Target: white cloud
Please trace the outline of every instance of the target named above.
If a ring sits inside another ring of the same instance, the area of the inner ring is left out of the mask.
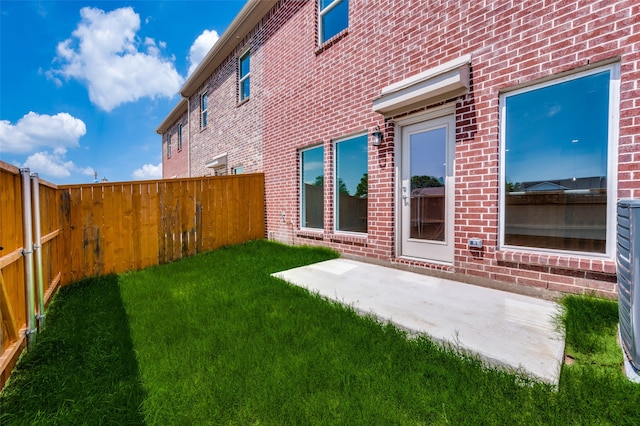
[[[35,172],[41,175],[56,178],[65,178],[70,176],[74,171],[85,175],[94,176],[94,170],[90,167],[82,168],[78,167],[71,161],[65,159],[66,150],[57,147],[52,154],[47,151],[38,152],[29,156],[22,166],[30,169],[31,172]]]
[[[137,180],[141,180],[162,179],[162,163],[157,164],[159,165],[147,164],[143,165],[142,167],[135,170],[132,174],[133,178]]]
[[[217,41],[219,37],[218,33],[214,30],[204,30],[203,33],[198,36],[190,48],[188,58],[189,66],[188,75],[192,74],[211,48]]]
[[[6,120],[0,120],[0,152],[23,153],[32,152],[42,147],[46,147],[54,149],[62,149],[71,148],[79,146],[79,139],[86,134],[86,126],[83,121],[63,112],[52,116],[44,114],[42,115],[30,112],[18,120],[15,125]]]
[[[154,98],[158,96],[173,97],[184,82],[169,59],[161,57],[161,50],[165,44],[146,37],[142,42],[135,36],[140,28],[140,16],[130,7],[117,9],[107,13],[100,9],[85,7],[80,10],[81,21],[70,38],[58,44],[55,62],[60,64],[60,68],[51,70],[46,74],[59,85],[61,76],[65,79],[76,79],[87,86],[91,102],[107,112],[124,103],[132,102],[144,97]]]

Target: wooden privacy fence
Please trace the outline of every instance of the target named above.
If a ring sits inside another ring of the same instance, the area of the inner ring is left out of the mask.
[[[264,178],[262,174],[228,176],[117,183],[103,183],[91,185],[67,185],[59,187],[61,217],[67,263],[63,273],[63,283],[73,282],[85,277],[126,271],[164,263],[222,246],[264,237]]]
[[[40,242],[34,240],[35,251],[39,250],[42,257],[45,299],[47,303],[57,287],[88,277],[137,269],[168,262],[226,245],[264,238],[264,176],[260,174],[148,181],[56,186],[41,180],[38,191]],[[35,297],[29,290],[26,275],[25,248],[23,226],[23,184],[19,169],[0,161],[0,245],[3,249],[0,253],[0,386],[1,389],[27,340],[29,319],[29,299]],[[44,312],[38,312],[38,321]]]

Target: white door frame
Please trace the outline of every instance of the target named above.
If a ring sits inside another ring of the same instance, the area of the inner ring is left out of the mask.
[[[455,160],[455,103],[450,103],[430,110],[411,115],[395,121],[395,138],[394,142],[395,174],[395,250],[396,257],[414,259],[433,263],[452,264],[454,259],[454,237],[453,232],[455,215],[454,211],[455,203]],[[403,203],[402,192],[402,147],[403,143],[402,136],[404,127],[444,117],[452,115],[453,121],[450,137],[454,138],[453,147],[450,151],[452,158],[450,170],[447,171],[447,194],[449,207],[446,212],[446,219],[447,225],[446,236],[447,244],[446,253],[441,259],[424,258],[404,255],[402,251],[403,242],[402,217],[402,207]]]

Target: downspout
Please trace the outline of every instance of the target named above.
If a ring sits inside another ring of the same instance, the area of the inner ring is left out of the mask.
[[[187,98],[187,109],[188,131],[188,147],[187,151],[188,159],[188,177],[191,177],[191,144],[190,146],[191,138],[191,130],[190,109],[190,98]]]
[[[27,167],[20,170],[22,181],[23,195],[23,229],[24,240],[22,253],[24,257],[25,279],[25,296],[27,308],[27,328],[26,333],[27,343],[27,347],[31,347],[36,342],[36,328],[34,290],[33,240],[32,231],[31,188],[30,171]]]
[[[38,313],[36,317],[38,324],[38,329],[41,330],[44,328],[45,317],[44,294],[43,264],[42,259],[42,242],[40,216],[39,191],[39,178],[37,173],[32,173],[31,176],[32,189],[34,230],[35,232],[34,241],[36,284],[36,288],[38,304]]]

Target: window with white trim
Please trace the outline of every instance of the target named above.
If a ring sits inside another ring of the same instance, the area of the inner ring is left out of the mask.
[[[367,233],[368,205],[368,134],[341,140],[335,142],[335,183],[334,194],[335,206],[334,210],[336,231]]]
[[[501,207],[501,239],[503,245],[529,248],[605,254],[612,252],[614,231],[611,220],[615,213],[616,156],[612,154],[616,148],[619,75],[619,66],[615,64],[568,76],[501,95],[502,176]]]
[[[178,126],[178,148],[177,146],[178,151],[181,151],[183,147],[183,126],[184,125],[180,124]]]
[[[201,95],[201,99],[200,103],[201,109],[201,128],[204,128],[203,129],[207,126],[208,122],[208,94],[206,91],[205,93]]]
[[[241,102],[249,98],[250,94],[250,52],[248,51],[239,58],[238,63],[238,91],[239,101]]]
[[[322,145],[300,151],[300,180],[301,184],[300,191],[300,224],[301,228],[323,229],[324,225],[324,149]]]
[[[167,141],[166,152],[167,158],[171,158],[172,151],[171,140],[171,134],[167,134]]]
[[[319,41],[321,45],[348,27],[348,8],[349,10],[348,0],[318,0],[319,10],[318,18],[319,17],[318,27],[319,31]]]

